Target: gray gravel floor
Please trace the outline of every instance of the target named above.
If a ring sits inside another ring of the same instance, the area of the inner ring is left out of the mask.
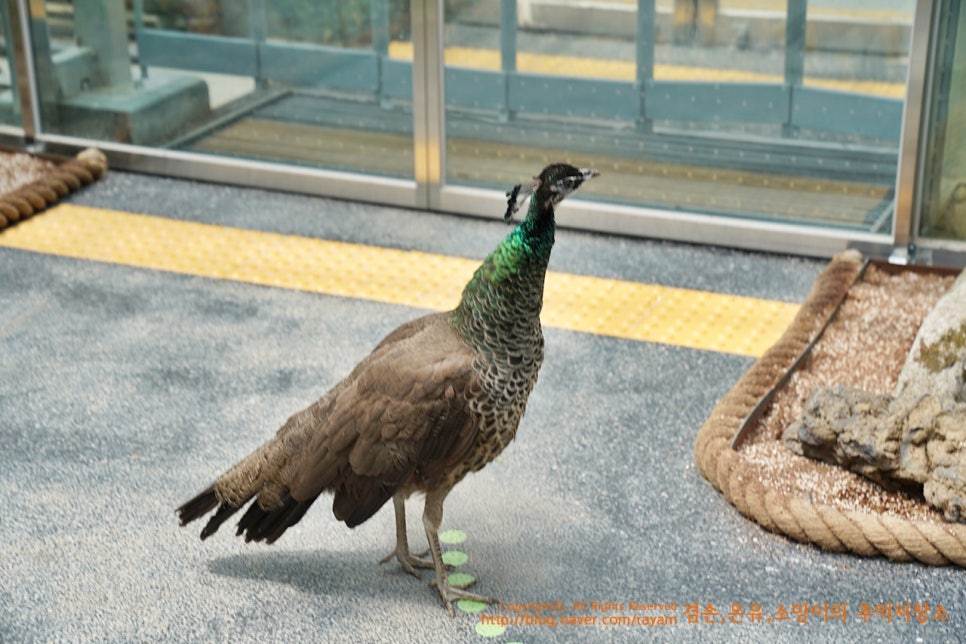
[[[0,641],[240,641],[483,642],[476,615],[447,616],[433,590],[393,566],[376,563],[393,546],[393,514],[388,508],[354,531],[335,521],[323,500],[274,546],[248,545],[225,530],[203,543],[197,525],[179,529],[173,509],[273,433],[279,424],[334,383],[396,325],[421,313],[415,309],[0,249]],[[674,612],[680,623],[672,627],[510,625],[499,641],[785,641],[956,641],[964,631],[963,572],[829,554],[779,538],[746,521],[701,478],[691,456],[696,432],[713,406],[752,362],[747,358],[548,329],[545,365],[517,439],[498,460],[460,484],[449,498],[443,527],[466,532],[464,571],[479,578],[478,591],[515,603],[563,601],[569,614],[602,616],[590,602],[624,603],[613,615],[631,615],[626,602],[678,603]],[[72,198],[78,203],[238,226],[482,258],[507,231],[499,223],[114,172]],[[825,262],[564,231],[559,231],[553,269],[801,302]],[[683,605],[697,602],[727,613],[733,603],[760,604],[767,617],[796,603],[848,602],[848,622],[686,623]],[[950,621],[923,623],[857,617],[860,603],[942,602]],[[419,544],[419,503],[410,503],[411,540]]]

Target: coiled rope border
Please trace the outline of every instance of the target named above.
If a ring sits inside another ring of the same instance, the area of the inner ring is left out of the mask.
[[[831,552],[849,552],[864,556],[883,556],[898,562],[919,562],[930,565],[957,565],[966,568],[966,525],[907,520],[893,516],[815,503],[804,497],[769,488],[761,483],[762,466],[752,463],[732,447],[732,442],[745,420],[762,398],[774,388],[837,309],[837,305],[862,268],[862,257],[857,251],[847,251],[836,256],[816,280],[810,295],[785,333],[739,380],[734,387],[716,406],[698,433],[695,446],[695,459],[700,470],[707,480],[744,515],[769,530],[803,543],[811,543]]]
[[[107,170],[107,159],[102,152],[94,148],[88,148],[80,153],[74,158],[62,163],[41,178],[23,186],[9,193],[0,196],[0,231],[38,213],[62,198],[84,186],[98,180]]]

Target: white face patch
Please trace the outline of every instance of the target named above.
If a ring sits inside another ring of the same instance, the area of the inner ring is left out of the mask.
[[[562,178],[550,186],[550,190],[557,195],[554,201],[559,201],[573,192],[580,186],[583,181],[583,177],[573,176],[568,176]]]
[[[556,181],[549,187],[553,194],[552,203],[558,203],[575,191],[580,187],[585,180],[598,176],[600,175],[596,170],[590,169],[580,169],[580,174],[576,175],[570,175],[562,177]]]
[[[547,185],[550,195],[542,205],[546,207],[551,207],[559,203],[579,188],[583,182],[591,178],[599,176],[599,172],[593,169],[583,169],[570,168],[578,172],[575,174],[569,174],[559,178]],[[518,184],[505,193],[507,200],[507,209],[504,215],[504,221],[509,223],[512,217],[529,197],[540,189],[543,184],[540,178],[534,176],[534,181],[529,184]]]

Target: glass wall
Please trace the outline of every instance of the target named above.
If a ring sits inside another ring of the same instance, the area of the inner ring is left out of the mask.
[[[21,125],[20,104],[18,93],[17,74],[11,53],[17,45],[12,37],[15,33],[12,28],[7,2],[0,2],[0,42],[2,42],[2,51],[0,51],[0,124],[13,126],[17,127]]]
[[[966,10],[957,2],[947,4],[938,20],[939,30],[936,46],[934,79],[930,104],[931,110],[927,118],[920,228],[920,235],[941,239],[966,240]]]
[[[783,0],[647,0],[598,3],[485,0],[481,2],[449,2],[446,21],[447,182],[498,187],[520,182],[553,158],[598,167],[609,179],[592,185],[580,196],[622,204],[879,233],[891,231],[897,160],[914,0],[787,2]]]
[[[888,256],[892,246],[904,246],[914,217],[922,234],[938,239],[966,239],[959,214],[966,197],[963,151],[966,93],[962,16],[959,2],[898,0],[157,0],[0,1],[4,47],[0,57],[0,124],[22,127],[27,140],[55,152],[99,144],[117,167],[480,215],[497,213],[500,193],[558,159],[597,167],[604,176],[567,204],[567,223],[587,228],[806,254],[833,254],[851,242]],[[929,125],[923,143],[926,164],[909,172],[912,147],[902,133],[914,131],[922,108]],[[904,113],[906,92],[922,88],[925,77],[931,94]],[[923,211],[911,215],[909,177],[922,175],[915,185]],[[19,69],[34,72],[34,88],[14,81]]]
[[[400,0],[247,0],[135,1],[128,12],[124,0],[75,0],[69,4],[62,2],[31,3],[31,26],[44,132],[139,145],[411,179],[413,171],[412,63],[389,57],[389,42],[405,43],[410,29],[409,4]]]

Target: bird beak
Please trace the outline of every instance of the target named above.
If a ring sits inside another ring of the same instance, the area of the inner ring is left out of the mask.
[[[584,181],[593,178],[600,176],[600,173],[595,169],[582,168],[580,171]]]

